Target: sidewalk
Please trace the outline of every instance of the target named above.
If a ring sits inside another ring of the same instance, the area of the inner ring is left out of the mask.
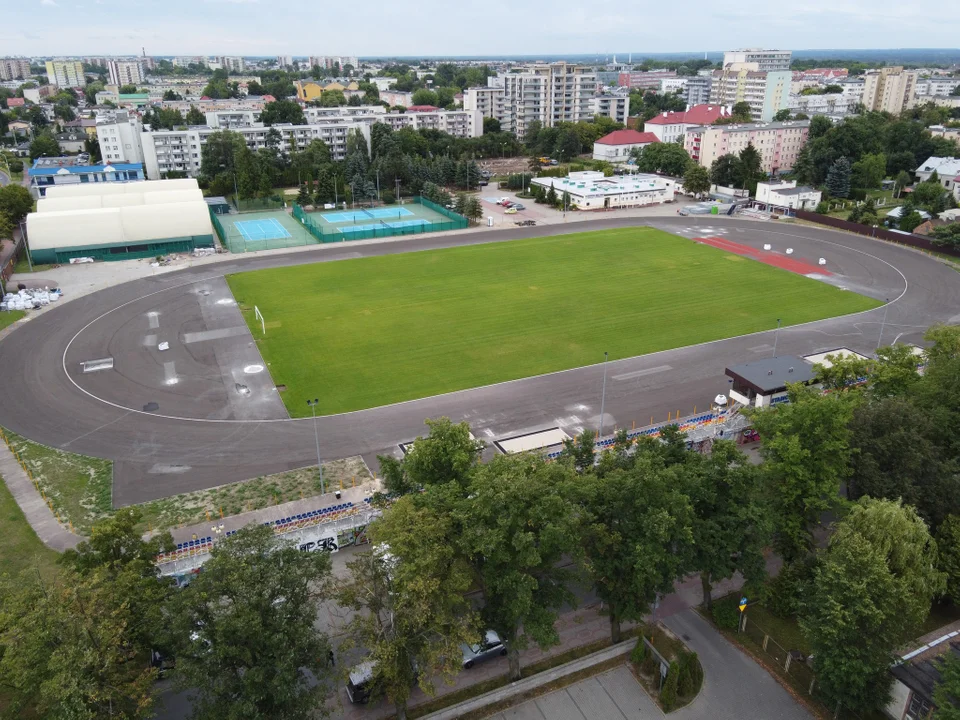
[[[60,551],[75,548],[83,538],[60,525],[56,518],[5,442],[0,441],[0,475],[33,529],[41,541],[53,550]]]

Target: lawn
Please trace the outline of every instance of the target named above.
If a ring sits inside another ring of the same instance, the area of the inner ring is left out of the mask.
[[[287,386],[282,396],[292,417],[310,415],[306,400],[317,398],[322,415],[351,411],[601,362],[606,350],[612,360],[769,329],[781,318],[785,326],[873,308],[878,301],[651,228],[628,228],[272,269],[232,275],[227,279],[277,385]],[[253,312],[255,304],[266,320],[266,336]]]
[[[11,325],[20,319],[26,314],[25,311],[19,310],[14,310],[10,311],[7,311],[0,313],[0,331]]]
[[[20,508],[7,488],[6,484],[0,478],[0,576],[7,575],[14,578],[26,569],[35,569],[45,578],[50,578],[55,572],[55,564],[58,554],[44,545],[27,522]]]

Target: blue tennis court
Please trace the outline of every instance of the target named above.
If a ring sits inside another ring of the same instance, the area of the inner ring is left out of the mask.
[[[350,234],[375,230],[384,228],[385,226],[389,228],[402,228],[406,227],[431,225],[432,223],[426,220],[417,218],[412,220],[393,222],[389,222],[382,221],[374,224],[358,225],[347,227],[339,228],[340,232],[344,234]]]
[[[332,223],[361,222],[371,218],[381,220],[396,219],[400,217],[414,215],[414,213],[404,208],[390,207],[392,208],[374,208],[367,210],[356,210],[327,213],[321,213],[320,216],[327,222]]]
[[[275,218],[241,221],[234,221],[234,225],[245,241],[261,241],[278,239],[291,237],[290,232]]]

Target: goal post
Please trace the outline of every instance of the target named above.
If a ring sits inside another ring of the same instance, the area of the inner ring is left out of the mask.
[[[261,324],[262,333],[265,337],[265,323],[264,318],[256,304],[254,308],[255,314],[255,318],[260,320]]]

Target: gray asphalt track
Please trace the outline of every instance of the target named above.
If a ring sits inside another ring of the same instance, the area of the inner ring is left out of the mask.
[[[0,401],[0,424],[43,444],[115,460],[114,504],[119,506],[316,463],[312,420],[288,420],[270,387],[269,374],[244,371],[261,362],[250,333],[239,331],[240,319],[222,279],[223,274],[264,268],[643,224],[690,237],[719,235],[756,247],[770,242],[777,251],[793,246],[795,259],[827,258],[831,282],[882,300],[889,299],[883,343],[919,341],[925,328],[936,322],[960,322],[960,274],[932,258],[888,243],[814,227],[713,218],[669,218],[591,220],[570,225],[319,247],[315,251],[235,259],[126,283],[63,304],[25,324],[0,344],[3,391]],[[475,435],[487,441],[559,425],[572,434],[598,425],[603,367],[597,365],[380,408],[318,419],[321,450],[326,459],[361,454],[369,460],[422,433],[424,418],[441,416],[468,421]],[[727,365],[757,359],[772,352],[772,331],[617,361],[609,364],[604,424],[607,428],[665,420],[668,413],[703,408],[728,385],[723,373]],[[866,353],[876,349],[884,308],[786,329],[779,335],[778,354],[805,354],[844,346]],[[82,374],[79,362],[113,356],[116,370]],[[162,354],[150,343],[171,340],[171,349]],[[717,283],[738,282],[729,271],[717,276]],[[771,326],[775,325],[776,308],[771,306]]]

